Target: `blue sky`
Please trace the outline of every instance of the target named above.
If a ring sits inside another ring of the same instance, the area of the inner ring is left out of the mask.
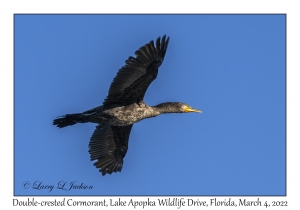
[[[286,87],[286,17],[282,15],[14,15],[14,37],[14,195],[286,195],[286,190]],[[145,102],[149,105],[172,101],[186,102],[193,107],[201,109],[204,113],[168,114],[144,120],[134,125],[130,136],[128,153],[125,158],[122,172],[110,175],[102,176],[89,160],[88,143],[96,124],[80,124],[61,129],[52,125],[53,119],[64,114],[81,112],[100,105],[106,96],[110,83],[127,58],[133,55],[138,48],[164,34],[171,37],[164,62],[160,68],[157,79],[150,86],[145,97]],[[66,186],[74,181],[79,185],[93,186],[93,189],[67,191],[56,188],[60,181],[66,182]],[[31,187],[39,182],[45,186],[54,186],[54,190],[44,189],[38,190]],[[31,188],[24,190],[24,183]]]

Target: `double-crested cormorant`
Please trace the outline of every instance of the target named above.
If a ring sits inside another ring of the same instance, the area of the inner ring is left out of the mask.
[[[78,123],[83,123],[90,122],[98,124],[89,142],[89,151],[91,160],[97,160],[94,164],[103,175],[121,171],[123,164],[123,160],[128,149],[128,142],[131,129],[134,123],[138,122],[146,118],[154,117],[164,113],[173,113],[202,112],[201,110],[194,109],[185,103],[173,102],[162,103],[155,106],[148,106],[143,100],[146,90],[151,83],[157,76],[159,67],[162,63],[168,46],[169,37],[163,36],[162,39],[158,38],[155,46],[153,40],[135,52],[136,57],[131,56],[126,60],[126,64],[119,70],[110,87],[107,98],[104,100],[103,105],[84,112],[75,114],[67,114],[58,118],[53,121],[53,125],[61,128]]]

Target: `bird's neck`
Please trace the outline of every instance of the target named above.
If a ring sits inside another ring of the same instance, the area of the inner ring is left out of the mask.
[[[173,108],[172,105],[174,103],[170,102],[166,102],[168,103],[162,103],[155,106],[152,106],[153,110],[157,113],[158,113],[157,115],[163,114],[166,113],[178,113],[178,111],[173,109],[171,108]]]

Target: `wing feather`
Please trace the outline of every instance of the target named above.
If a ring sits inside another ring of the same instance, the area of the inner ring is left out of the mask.
[[[120,69],[113,81],[110,87],[107,97],[103,103],[104,106],[115,105],[128,105],[136,102],[143,99],[146,91],[149,86],[152,82],[157,76],[159,66],[162,64],[168,45],[169,37],[163,36],[161,40],[160,36],[156,41],[156,48],[153,41],[151,41],[147,44],[143,46],[135,52],[136,57],[131,56],[125,61],[125,65]]]
[[[90,140],[89,147],[89,151],[91,160],[98,160],[94,164],[104,176],[106,173],[111,174],[111,173],[121,171],[123,164],[123,159],[127,153],[128,147],[128,142],[131,129],[133,125],[125,126],[116,126],[102,125],[98,125],[95,130]]]

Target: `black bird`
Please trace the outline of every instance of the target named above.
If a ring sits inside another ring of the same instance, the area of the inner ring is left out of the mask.
[[[121,171],[123,164],[123,160],[128,149],[128,143],[130,132],[134,123],[138,122],[146,118],[154,117],[164,113],[172,113],[203,112],[200,110],[194,109],[185,103],[173,102],[162,103],[155,106],[148,106],[143,100],[146,90],[151,83],[157,76],[158,70],[164,59],[169,41],[169,37],[163,36],[162,39],[158,38],[155,46],[153,40],[135,52],[136,57],[130,56],[126,61],[126,63],[119,71],[111,84],[107,98],[104,100],[103,105],[89,110],[82,113],[72,114],[67,114],[58,118],[53,121],[53,125],[61,128],[79,123],[85,123],[90,122],[98,124],[89,142],[89,151],[91,160],[97,160],[94,164],[103,175]]]

